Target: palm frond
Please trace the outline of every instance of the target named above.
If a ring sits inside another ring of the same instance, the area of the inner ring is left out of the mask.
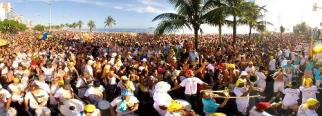
[[[155,35],[161,35],[165,33],[166,32],[174,32],[180,29],[183,29],[185,27],[189,29],[191,29],[190,25],[184,20],[176,19],[172,20],[167,20],[161,21],[155,30]]]
[[[169,20],[180,19],[184,19],[185,17],[184,16],[173,13],[164,13],[162,14],[161,14],[155,17],[152,21],[163,20]]]

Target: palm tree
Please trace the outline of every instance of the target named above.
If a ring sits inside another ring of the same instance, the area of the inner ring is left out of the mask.
[[[165,33],[163,32],[174,32],[180,29],[187,28],[194,31],[194,45],[196,50],[198,50],[198,46],[199,40],[198,36],[200,30],[201,32],[200,25],[204,23],[203,17],[204,11],[204,0],[169,0],[172,5],[174,5],[175,8],[177,12],[175,13],[164,13],[157,16],[152,20],[155,21],[161,20],[154,32],[157,35],[161,35]]]
[[[239,22],[237,18],[239,18],[242,14],[242,10],[244,5],[246,5],[246,2],[243,0],[223,0],[227,7],[226,12],[233,17],[233,20],[231,21],[229,21],[228,25],[232,26],[233,28],[233,39],[235,43],[236,41],[237,29],[237,25],[241,23],[242,22]]]
[[[116,25],[116,21],[114,20],[112,16],[109,16],[106,18],[104,24],[105,22],[105,27],[109,27],[109,29],[112,29],[113,25]]]
[[[259,6],[252,2],[245,2],[242,7],[242,13],[241,17],[239,21],[240,22],[249,26],[249,40],[251,37],[252,33],[252,29],[255,29],[259,31],[264,31],[266,27],[264,26],[267,24],[271,25],[271,23],[261,20],[262,21],[258,21],[264,17],[263,12],[266,12],[265,6]]]
[[[96,26],[94,21],[92,20],[90,20],[87,25],[89,28],[89,29],[91,33]]]
[[[280,26],[280,36],[282,40],[283,36],[284,31],[285,33],[285,28],[282,26]]]
[[[204,7],[205,12],[207,12],[204,16],[205,21],[209,24],[211,25],[218,26],[219,39],[221,40],[222,39],[221,34],[222,36],[222,26],[227,23],[226,16],[227,18],[227,13],[225,12],[227,7],[222,0],[207,0]]]
[[[81,33],[81,30],[83,23],[80,19],[77,23],[77,25]]]

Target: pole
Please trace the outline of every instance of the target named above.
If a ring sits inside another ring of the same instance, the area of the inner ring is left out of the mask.
[[[52,3],[48,2],[49,8],[49,16],[50,14],[49,18],[50,16],[49,29],[50,27],[49,31],[53,30],[52,29],[52,25],[51,27],[52,23],[52,11],[51,4]]]

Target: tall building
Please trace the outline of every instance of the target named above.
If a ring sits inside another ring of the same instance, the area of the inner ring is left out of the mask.
[[[8,19],[9,18],[9,14],[12,10],[11,4],[5,0],[3,0],[0,4],[0,20]]]

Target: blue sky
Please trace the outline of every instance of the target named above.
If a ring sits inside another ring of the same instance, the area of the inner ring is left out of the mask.
[[[163,12],[174,12],[173,6],[168,3],[168,0],[51,0],[52,6],[52,20],[54,24],[69,23],[81,20],[86,24],[89,20],[93,20],[96,22],[97,28],[104,28],[104,19],[108,16],[113,16],[117,23],[116,28],[145,28],[157,26],[157,22],[152,22],[152,19],[159,14]],[[313,3],[318,3],[318,6],[322,7],[322,0],[251,0],[260,5],[266,5],[267,12],[264,19],[274,24],[268,29],[277,31],[280,25],[286,26],[286,31],[292,31],[292,26],[303,21],[308,23],[310,26],[317,27],[322,21],[322,9],[315,12],[312,11]],[[49,9],[47,1],[49,0],[6,0],[12,3],[15,11],[19,14],[23,15],[24,20],[32,20],[33,24],[37,24],[39,23],[48,25],[49,21]],[[207,25],[202,25],[204,33],[217,33],[217,29]],[[238,33],[247,33],[249,29],[245,26],[240,26],[238,29]],[[231,33],[232,29],[228,27],[224,27],[223,32],[226,33]],[[87,28],[85,24],[83,28]]]
[[[96,22],[97,28],[104,28],[104,19],[108,16],[113,16],[117,23],[116,28],[146,28],[151,27],[157,24],[152,22],[152,19],[160,13],[173,10],[172,9],[167,0],[50,0],[52,5],[52,20],[53,24],[69,23],[74,22],[81,20],[86,24],[89,20],[93,20]],[[49,24],[49,6],[47,2],[48,0],[6,0],[11,3],[13,7],[15,12],[22,15],[25,20],[32,20],[33,24]]]

